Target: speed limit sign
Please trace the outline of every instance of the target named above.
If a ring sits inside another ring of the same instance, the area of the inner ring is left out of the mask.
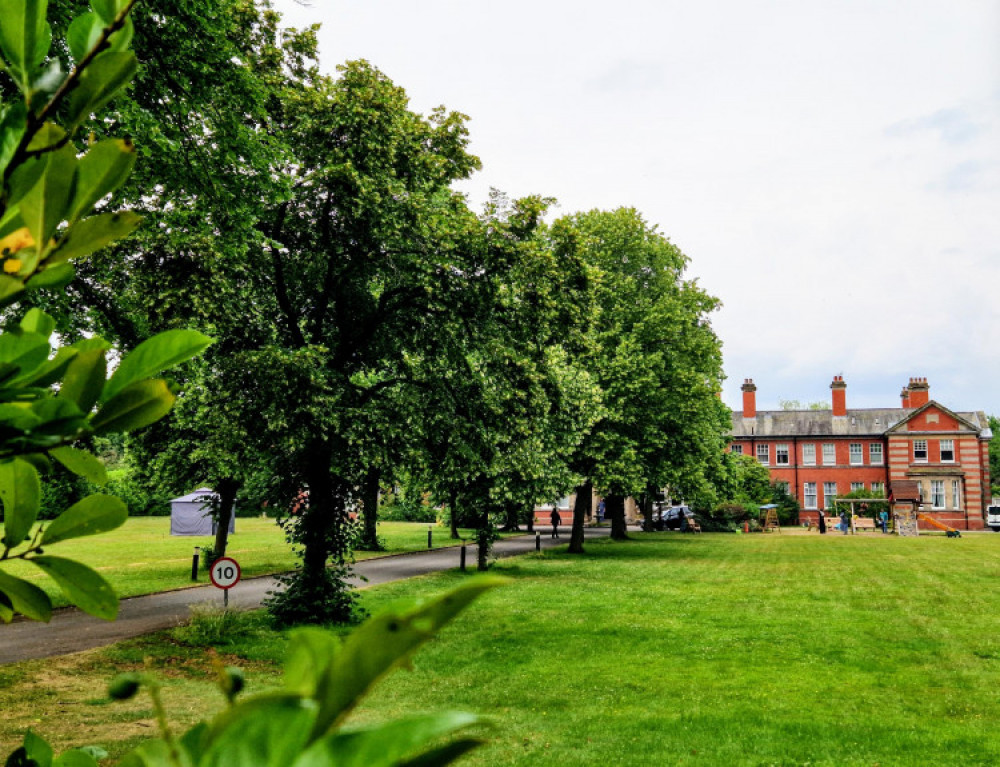
[[[241,570],[239,565],[234,559],[227,557],[222,557],[214,562],[210,571],[210,577],[213,585],[221,589],[227,590],[231,588],[240,580],[241,574]]]

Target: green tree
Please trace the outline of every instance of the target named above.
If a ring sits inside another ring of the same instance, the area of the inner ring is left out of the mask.
[[[1000,420],[996,416],[990,415],[988,418],[988,423],[993,436],[990,441],[989,448],[989,464],[992,496],[996,497],[1000,496]]]

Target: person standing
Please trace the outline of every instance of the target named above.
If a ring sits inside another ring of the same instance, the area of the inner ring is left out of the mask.
[[[847,535],[849,531],[849,521],[850,517],[848,511],[845,510],[840,513],[841,526],[844,535]]]
[[[880,525],[882,529],[883,534],[887,534],[887,528],[888,514],[886,510],[883,510],[879,512]]]
[[[561,518],[559,513],[557,504],[554,504],[550,517],[552,527],[551,538],[559,538],[558,527],[561,522]]]
[[[605,502],[602,497],[598,504],[597,511],[597,519],[599,525],[603,523],[605,512]]]
[[[818,522],[819,530],[820,534],[826,534],[827,530],[825,518],[825,514],[824,510],[820,509],[818,513]]]

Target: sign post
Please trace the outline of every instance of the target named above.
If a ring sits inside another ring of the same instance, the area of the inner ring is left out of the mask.
[[[228,609],[228,590],[239,582],[241,575],[241,570],[239,564],[233,559],[229,557],[222,557],[214,562],[210,570],[210,578],[212,583],[218,588],[223,589],[224,593],[224,607]]]

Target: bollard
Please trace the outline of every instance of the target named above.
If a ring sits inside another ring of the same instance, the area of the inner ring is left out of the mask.
[[[536,551],[540,551],[541,547],[541,542],[540,533],[536,531],[536,538],[535,543]]]
[[[200,550],[200,547],[196,546],[194,548],[191,575],[191,581],[197,581],[198,570]]]
[[[749,529],[748,522],[745,522],[744,525],[744,533],[748,533],[749,531]]]
[[[428,549],[432,548],[432,527],[429,525],[427,535],[427,547]]]
[[[463,542],[461,546],[460,557],[460,568],[462,572],[466,571],[466,556],[467,558],[466,544]]]

